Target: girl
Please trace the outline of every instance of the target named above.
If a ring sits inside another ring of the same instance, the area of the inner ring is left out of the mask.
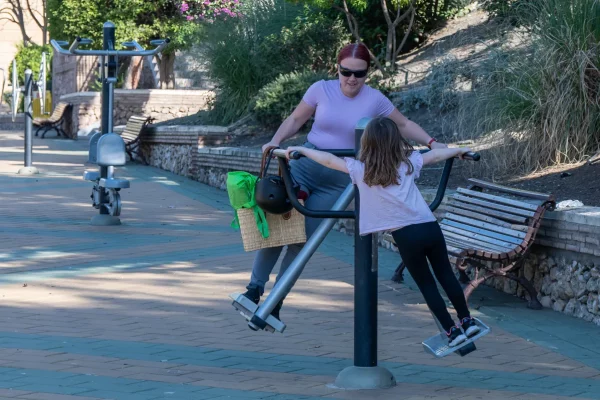
[[[423,166],[443,161],[470,152],[468,148],[436,149],[422,155],[417,151],[400,135],[397,125],[390,118],[381,117],[370,120],[361,139],[361,149],[357,159],[347,158],[342,159],[325,152],[298,146],[288,147],[286,151],[288,157],[295,151],[329,168],[347,173],[358,188],[360,197],[360,214],[359,231],[361,235],[384,231],[392,231],[392,235],[404,262],[423,295],[428,306],[445,330],[451,346],[455,346],[478,333],[480,329],[471,317],[462,289],[452,270],[447,254],[445,241],[436,219],[420,193],[415,183]],[[428,265],[428,260],[438,280],[457,312],[461,324],[455,325],[438,290]]]

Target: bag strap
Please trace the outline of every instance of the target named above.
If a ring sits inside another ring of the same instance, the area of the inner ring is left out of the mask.
[[[278,149],[280,148],[277,146],[269,146],[263,153],[262,157],[260,170],[259,175],[260,178],[264,178],[267,174],[271,159],[273,150]],[[281,169],[279,166],[278,171],[278,175],[282,177]]]

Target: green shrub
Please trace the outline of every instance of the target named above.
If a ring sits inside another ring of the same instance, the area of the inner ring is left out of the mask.
[[[272,81],[279,75],[305,69],[320,70],[333,68],[336,53],[349,37],[345,32],[341,20],[333,23],[327,18],[306,8],[291,5],[282,0],[276,0],[275,6],[265,7],[261,0],[244,4],[248,8],[243,19],[230,19],[207,27],[205,40],[207,59],[211,60],[208,71],[218,85],[218,91],[211,112],[211,123],[228,124],[248,112],[248,106],[251,100],[263,86]]]
[[[283,0],[276,0],[272,2],[267,0],[251,0],[242,2],[241,6],[242,18],[232,18],[207,25],[204,33],[203,44],[208,61],[209,75],[217,84],[217,96],[212,106],[210,119],[212,123],[229,124],[247,112],[248,103],[261,87],[278,74],[272,75],[271,68],[265,68],[266,60],[262,60],[260,45],[267,36],[280,32],[283,26],[292,22],[299,13],[300,7],[288,4]]]
[[[298,70],[308,68],[314,71],[328,70],[334,72],[337,54],[344,45],[350,42],[350,37],[340,19],[331,20],[322,13],[312,11],[308,8],[304,8],[304,14],[296,18],[289,28],[284,26],[279,33],[268,36],[261,45],[260,52],[261,58],[265,63],[264,68],[270,70],[271,79],[276,76]]]
[[[300,72],[293,72],[281,75],[272,82],[263,87],[258,93],[253,103],[252,110],[258,122],[268,127],[276,128],[284,119],[288,117],[301,100],[307,89],[314,83],[320,80],[329,78],[326,72],[315,72],[307,70]]]
[[[53,52],[51,45],[42,46],[35,44],[31,44],[27,46],[23,46],[22,44],[17,44],[17,52],[15,56],[17,63],[19,85],[24,85],[24,76],[25,70],[29,68],[33,71],[33,79],[37,80],[39,74],[42,52],[46,53],[47,68],[48,68],[47,76],[49,80],[51,76],[51,68],[52,64],[51,60]],[[12,81],[12,62],[9,67],[9,76]]]

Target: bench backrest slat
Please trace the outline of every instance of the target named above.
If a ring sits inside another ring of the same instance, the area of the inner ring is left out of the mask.
[[[449,212],[444,215],[446,219],[455,221],[496,232],[501,233],[505,235],[510,236],[517,238],[522,239],[527,235],[522,231],[512,229],[499,226],[498,225],[480,221],[470,218],[466,218]]]
[[[535,214],[535,212],[516,208],[503,205],[484,200],[481,200],[463,195],[459,194],[456,194],[451,196],[453,198],[464,202],[481,206],[495,210],[498,210],[503,212],[525,217],[533,217]]]
[[[469,250],[469,249],[486,251],[490,252],[503,253],[509,250],[505,248],[501,247],[474,239],[462,236],[462,235],[451,232],[444,232],[444,236],[449,243],[456,247],[466,249],[464,250]]]
[[[450,204],[443,206],[443,209],[454,214],[459,215],[493,224],[502,227],[510,229],[512,224],[509,222],[483,214],[478,213],[473,211],[467,210],[461,208],[455,207]]]
[[[521,208],[535,212],[538,209],[539,205],[529,203],[525,202],[493,195],[486,193],[476,191],[463,188],[458,188],[457,192],[468,196],[492,201],[498,203],[519,208]]]
[[[546,201],[553,201],[554,199],[553,195],[530,191],[512,188],[507,187],[500,185],[487,182],[477,179],[472,178],[468,181],[479,187],[493,190],[497,191],[534,199],[541,200],[542,203]]]
[[[63,116],[64,113],[66,109],[69,104],[65,102],[59,102],[48,119],[46,120],[49,122],[56,122],[60,120]]]
[[[499,240],[474,232],[458,227],[447,225],[442,220],[442,228],[445,234],[451,232],[461,236],[462,240],[469,239],[475,240],[487,246],[493,246],[504,252],[510,251],[516,247],[516,244],[503,241]]]
[[[507,222],[515,223],[520,224],[526,224],[527,220],[525,217],[518,216],[513,214],[506,213],[499,211],[462,202],[456,199],[450,198],[449,203],[453,206],[464,209],[477,212],[481,214],[488,215],[499,219],[503,219]]]
[[[504,243],[516,244],[520,244],[523,242],[523,238],[512,237],[510,236],[484,229],[475,227],[468,224],[458,222],[447,219],[444,219],[441,223],[446,225],[461,229],[501,241]]]
[[[143,130],[149,119],[145,117],[131,116],[128,120],[126,124],[125,128],[121,134],[120,134],[123,139],[128,143],[138,140]]]

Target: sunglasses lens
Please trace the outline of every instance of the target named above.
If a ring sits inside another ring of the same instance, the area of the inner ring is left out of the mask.
[[[349,77],[353,75],[357,78],[364,78],[367,74],[368,70],[361,70],[355,71],[343,68],[340,68],[340,72],[342,76],[347,77]]]

